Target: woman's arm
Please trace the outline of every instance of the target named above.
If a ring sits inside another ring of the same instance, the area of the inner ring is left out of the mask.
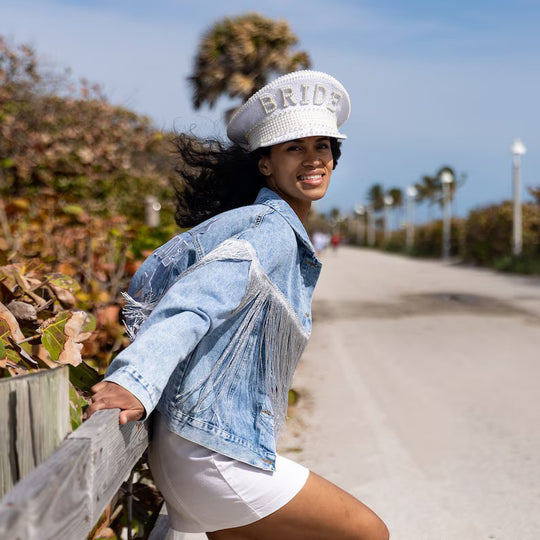
[[[255,253],[246,241],[228,240],[192,267],[175,282],[156,306],[140,330],[134,342],[121,352],[110,365],[105,379],[107,386],[96,385],[94,400],[90,413],[100,409],[119,407],[127,412],[121,418],[133,419],[136,413],[138,419],[150,414],[157,404],[168,381],[178,364],[188,357],[205,335],[223,324],[239,306],[246,292],[251,262]]]

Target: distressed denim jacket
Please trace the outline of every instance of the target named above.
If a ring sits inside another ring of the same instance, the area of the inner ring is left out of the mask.
[[[128,331],[134,341],[111,362],[106,378],[128,389],[143,403],[147,416],[156,408],[164,416],[170,430],[189,440],[228,456],[266,470],[274,470],[277,436],[286,416],[288,392],[293,374],[311,332],[311,299],[321,267],[305,229],[289,205],[270,189],[262,188],[254,204],[222,213],[177,236],[159,248],[144,262],[130,283],[125,312]]]

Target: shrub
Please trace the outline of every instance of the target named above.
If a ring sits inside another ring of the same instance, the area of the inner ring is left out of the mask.
[[[160,132],[153,128],[148,118],[123,108],[109,104],[99,91],[99,87],[89,85],[85,80],[75,90],[72,84],[53,74],[43,74],[39,68],[34,50],[27,46],[12,47],[0,36],[0,196],[36,197],[48,189],[61,196],[64,202],[76,204],[91,212],[109,216],[119,213],[142,219],[144,211],[144,197],[152,194],[162,202],[166,221],[172,222],[174,194],[171,183],[174,173],[172,135]]]
[[[501,204],[488,206],[471,211],[466,221],[465,248],[465,260],[482,265],[493,265],[496,261],[510,261],[512,247],[513,223],[513,206],[511,202],[507,201]],[[538,207],[531,204],[523,204],[522,225],[523,255],[529,257],[540,255],[540,220]],[[501,262],[501,269],[506,264]]]

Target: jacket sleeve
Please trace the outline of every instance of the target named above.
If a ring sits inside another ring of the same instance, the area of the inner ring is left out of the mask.
[[[223,243],[180,276],[157,304],[140,329],[134,341],[115,358],[108,369],[105,380],[119,384],[136,396],[144,406],[147,416],[154,409],[169,379],[179,362],[187,358],[205,335],[222,325],[240,305],[248,285],[251,262],[256,255],[250,244],[244,240],[232,239]]]

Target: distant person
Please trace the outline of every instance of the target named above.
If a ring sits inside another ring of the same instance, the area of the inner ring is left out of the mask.
[[[102,409],[120,407],[120,424],[152,416],[153,436],[149,450],[151,471],[165,499],[172,529],[185,532],[206,532],[209,539],[293,540],[298,539],[362,539],[379,540],[389,538],[385,524],[360,501],[301,465],[276,454],[276,440],[285,419],[291,379],[311,331],[311,298],[321,267],[303,225],[312,203],[324,197],[341,151],[339,126],[349,117],[349,97],[344,87],[328,74],[302,70],[278,78],[253,95],[230,120],[227,132],[232,145],[180,135],[178,141],[185,189],[178,196],[177,222],[182,226],[195,226],[157,249],[142,265],[130,284],[126,310],[127,324],[135,340],[113,360],[104,380],[96,385],[89,414]]]
[[[341,242],[341,238],[339,233],[336,232],[331,235],[331,239],[330,241],[333,249],[336,250],[339,246]]]
[[[314,248],[317,255],[318,256],[326,249],[330,242],[329,235],[323,232],[315,231],[312,239]]]

